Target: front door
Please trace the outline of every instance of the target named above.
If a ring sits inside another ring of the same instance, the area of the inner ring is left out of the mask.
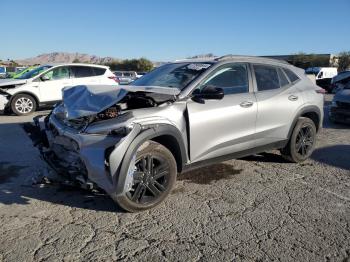
[[[72,85],[72,81],[70,77],[70,72],[69,67],[65,66],[59,66],[61,67],[56,67],[51,70],[40,76],[39,91],[40,89],[40,102],[49,102],[62,100],[62,88]]]
[[[249,68],[248,64],[242,63],[232,63],[221,66],[212,72],[197,89],[202,90],[208,86],[221,87],[224,91],[224,97],[220,100],[205,100],[201,103],[190,99],[187,104],[189,123],[190,158],[192,162],[213,158],[244,150],[254,147],[255,124],[257,112],[257,106],[255,96],[251,87],[251,83],[249,75]]]

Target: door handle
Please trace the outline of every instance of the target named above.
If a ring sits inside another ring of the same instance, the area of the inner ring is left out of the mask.
[[[298,100],[298,96],[292,95],[291,95],[287,98],[291,101],[295,101]]]
[[[252,106],[253,104],[253,102],[249,101],[245,101],[241,103],[240,102],[240,106],[244,108],[247,108]]]

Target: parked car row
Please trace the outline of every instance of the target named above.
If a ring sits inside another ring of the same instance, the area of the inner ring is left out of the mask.
[[[12,78],[16,75],[20,73],[28,67],[20,66],[10,66],[0,65],[0,79]]]
[[[80,85],[98,84],[99,85],[118,85],[118,80],[108,67],[104,66],[85,64],[80,64],[74,63],[72,64],[48,65],[41,66],[21,75],[15,79],[10,79],[0,82],[0,110],[2,111],[7,109],[18,115],[26,115],[35,111],[38,106],[45,105],[50,105],[62,100],[62,89],[65,87],[70,87]]]

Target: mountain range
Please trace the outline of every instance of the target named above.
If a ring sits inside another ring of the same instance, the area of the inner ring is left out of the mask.
[[[85,54],[79,53],[57,52],[51,52],[53,53],[42,54],[35,57],[15,60],[18,64],[25,65],[45,64],[48,63],[69,63],[75,61],[77,61],[87,63],[103,64],[108,62],[115,61],[120,61],[121,59],[110,57],[101,57],[94,55]]]

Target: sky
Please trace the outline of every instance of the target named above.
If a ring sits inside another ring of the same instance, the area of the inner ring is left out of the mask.
[[[350,49],[350,29],[349,24],[350,0],[239,0],[144,0],[121,1],[117,0],[63,0],[57,1],[18,0],[14,1],[0,1],[0,14],[2,25],[0,32],[0,60],[21,59],[36,56],[43,53],[57,52],[77,52],[100,56],[110,56],[118,58],[134,58],[145,57],[154,61],[169,61],[199,54],[212,53],[216,55],[234,54],[245,55],[271,55],[290,54],[299,52],[314,53],[336,53]]]

